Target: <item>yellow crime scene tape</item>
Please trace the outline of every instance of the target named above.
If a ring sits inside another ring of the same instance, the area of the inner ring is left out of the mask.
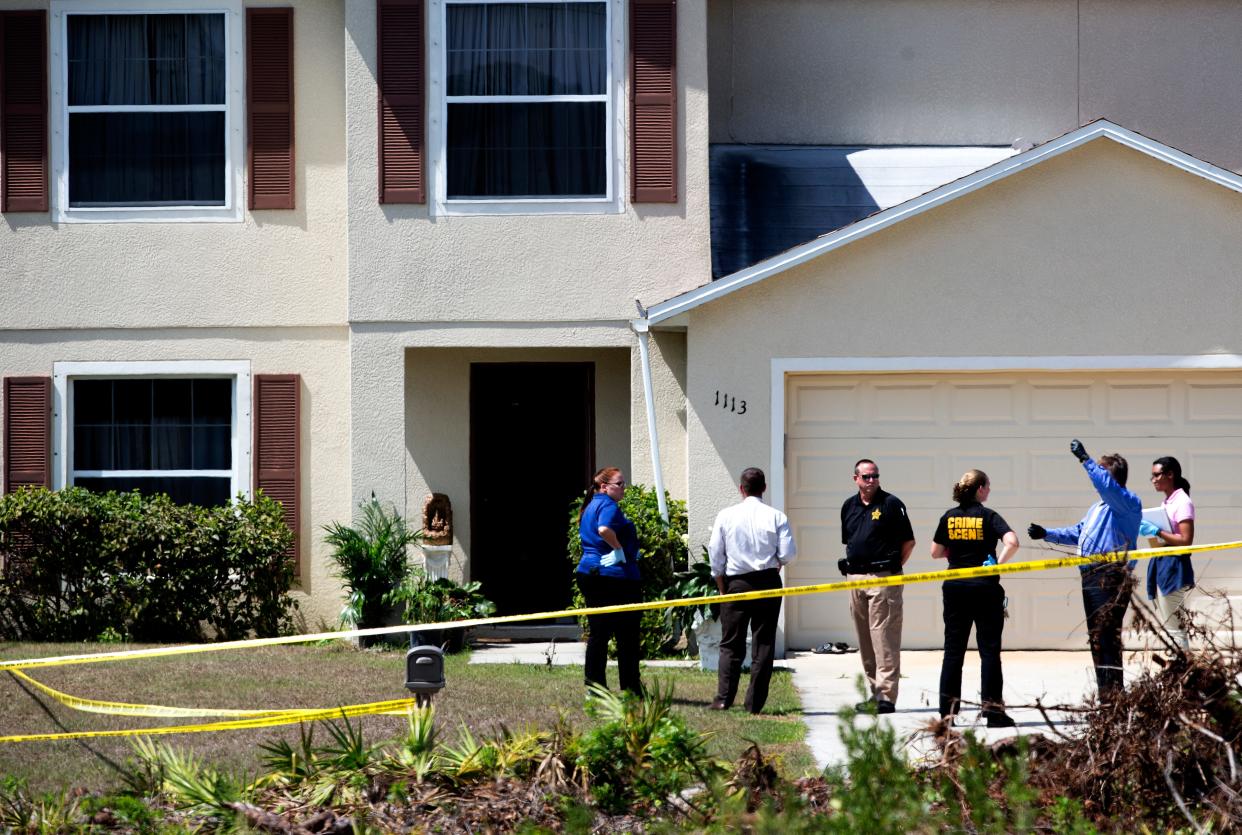
[[[55,689],[27,675],[19,670],[7,670],[10,674],[26,682],[63,705],[79,711],[92,713],[160,718],[182,718],[227,717],[236,718],[302,714],[322,712],[323,708],[252,709],[196,708],[107,701],[83,698],[71,695]]]
[[[408,698],[345,706],[338,708],[275,714],[217,722],[132,729],[86,731],[0,736],[0,743],[67,740],[97,738],[165,735],[250,729],[361,716],[385,714],[402,714],[416,706],[416,699]]]
[[[415,701],[407,699],[327,709],[256,710],[198,709],[110,702],[75,697],[50,688],[20,672],[25,669],[109,662],[358,637],[401,634],[415,631],[506,624],[578,616],[673,608],[683,606],[818,594],[850,590],[1042,571],[1105,562],[1123,562],[1162,556],[1209,552],[1242,548],[1242,540],[1208,545],[1145,549],[986,566],[859,579],[731,594],[644,602],[639,603],[422,624],[414,624],[200,644],[60,656],[0,662],[0,671],[10,671],[66,706],[91,712],[139,716],[243,716],[233,721],[159,728],[28,735],[0,736],[0,742],[199,732],[256,728],[330,718],[404,712]]]

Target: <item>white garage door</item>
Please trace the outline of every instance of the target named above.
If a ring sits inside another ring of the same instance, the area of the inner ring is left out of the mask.
[[[1023,546],[1016,560],[1035,560],[1056,555],[1049,545],[1028,541],[1024,530],[1032,520],[1049,527],[1075,524],[1097,496],[1068,450],[1069,439],[1079,436],[1092,456],[1119,451],[1131,465],[1129,485],[1149,507],[1161,501],[1148,479],[1153,459],[1172,454],[1182,463],[1197,510],[1196,541],[1201,544],[1242,538],[1242,374],[1234,372],[1106,373],[1022,373],[1008,374],[790,374],[786,386],[786,509],[794,527],[800,557],[789,571],[788,584],[829,582],[840,577],[835,564],[842,555],[838,509],[855,488],[851,479],[853,461],[866,456],[878,462],[883,487],[906,503],[918,542],[907,572],[936,570],[945,566],[929,556],[936,520],[951,504],[952,483],[970,467],[987,471],[993,487],[989,503],[1018,533]],[[1003,642],[1007,648],[1082,648],[1086,644],[1077,568],[1004,578],[1010,609]],[[787,644],[804,649],[824,641],[855,641],[844,594],[791,599],[786,614]],[[906,587],[904,646],[911,648],[942,647],[943,631],[939,584]],[[1200,586],[1242,595],[1242,551],[1225,551],[1193,558]],[[1194,608],[1222,612],[1229,603],[1196,593]]]

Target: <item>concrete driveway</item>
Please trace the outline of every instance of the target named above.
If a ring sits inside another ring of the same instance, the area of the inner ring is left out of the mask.
[[[956,727],[973,729],[976,734],[991,741],[1018,734],[1053,732],[1039,711],[1031,706],[1038,700],[1045,705],[1081,705],[1086,697],[1095,693],[1094,675],[1089,651],[1075,652],[1053,651],[1005,651],[1002,655],[1005,699],[1018,726],[1011,729],[989,729],[977,717],[978,709],[965,707]],[[793,682],[801,697],[808,730],[807,743],[821,768],[845,761],[845,751],[838,732],[840,707],[861,701],[856,682],[863,672],[858,654],[826,655],[791,651],[780,664],[793,670]],[[902,653],[902,674],[896,713],[879,717],[859,716],[858,723],[882,722],[893,725],[900,734],[911,739],[909,747],[912,758],[931,751],[930,740],[921,739],[917,732],[939,717],[938,690],[942,653],[938,651],[906,651]],[[965,702],[977,702],[980,683],[978,655],[973,649],[968,652],[963,672],[962,695]],[[1050,711],[1056,729],[1071,730],[1075,715]],[[1136,674],[1143,661],[1143,653],[1127,653],[1127,682]]]

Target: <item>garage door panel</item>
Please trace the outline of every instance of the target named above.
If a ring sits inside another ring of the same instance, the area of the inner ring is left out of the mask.
[[[1032,428],[1052,427],[1059,432],[1064,432],[1065,425],[1084,426],[1094,423],[1094,389],[1092,383],[1082,382],[1071,384],[1047,385],[1031,385],[1029,395],[1029,410],[1028,423]]]
[[[1227,423],[1235,428],[1242,419],[1242,385],[1224,385],[1201,383],[1189,383],[1186,392],[1186,420],[1188,424],[1215,423]]]
[[[840,504],[856,489],[850,479],[853,462],[864,455],[877,461],[886,487],[907,503],[917,543],[908,573],[942,568],[928,556],[935,523],[951,502],[951,484],[968,468],[987,470],[995,486],[990,505],[1005,517],[1023,542],[1017,559],[1031,562],[1074,552],[1072,548],[1028,542],[1024,529],[1032,521],[1054,528],[1076,524],[1098,496],[1068,453],[1068,439],[1080,436],[1093,456],[1119,450],[1131,462],[1131,487],[1149,508],[1161,501],[1146,477],[1151,460],[1172,454],[1184,463],[1198,511],[1197,542],[1242,539],[1242,376],[1236,372],[1147,373],[1109,372],[1096,374],[1033,372],[1029,374],[847,374],[794,375],[788,379],[786,502],[802,555],[789,572],[789,583],[829,582],[838,578]],[[1013,605],[1004,635],[1007,648],[1081,647],[1086,643],[1077,571],[1062,570],[1003,580]],[[918,591],[907,589],[905,646],[939,647],[943,633],[937,584]],[[791,607],[790,646],[813,645],[829,638],[822,630],[834,630],[835,640],[849,640],[853,630],[845,608],[835,613],[806,609],[795,618]],[[1242,596],[1242,551],[1195,557],[1196,570],[1206,585]],[[1140,581],[1147,565],[1139,564]]]
[[[836,592],[789,599],[786,604],[786,622],[789,646],[794,649],[807,649],[825,642],[843,641],[857,647],[857,636],[849,610],[848,592]],[[903,647],[910,649],[938,649],[943,647],[943,620],[940,585],[908,586],[903,592]],[[818,582],[829,582],[828,577]]]
[[[936,384],[892,382],[874,384],[871,389],[870,421],[878,425],[893,424],[930,426],[938,423],[939,399]]]
[[[801,442],[791,442],[788,451],[788,478],[786,511],[805,506],[830,507],[835,497],[840,496],[835,502],[838,507],[843,500],[842,491],[852,484],[849,475],[856,457],[848,454],[830,454],[826,445],[820,443],[808,444]]]
[[[954,384],[948,388],[948,418],[950,423],[962,425],[987,424],[1017,425],[1019,421],[1016,401],[1019,393],[1011,383],[1001,384],[994,383],[985,385]]]
[[[1192,485],[1192,496],[1195,501],[1197,513],[1201,502],[1204,506],[1223,505],[1235,508],[1242,504],[1242,451],[1237,447],[1242,445],[1242,441],[1235,440],[1233,445],[1220,444],[1205,450],[1199,449],[1178,460],[1183,463],[1184,473]],[[1235,517],[1241,522],[1242,517]]]
[[[790,388],[787,411],[791,435],[816,431],[833,425],[856,426],[862,421],[862,399],[858,396],[859,384],[842,385],[795,383]]]
[[[1106,419],[1111,424],[1124,426],[1128,424],[1143,423],[1168,424],[1174,422],[1173,405],[1173,395],[1170,383],[1132,384],[1122,384],[1112,383],[1106,387]]]

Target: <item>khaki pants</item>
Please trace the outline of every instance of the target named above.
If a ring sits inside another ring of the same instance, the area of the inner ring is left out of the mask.
[[[1182,628],[1178,615],[1179,611],[1183,606],[1188,589],[1180,589],[1167,595],[1157,592],[1156,608],[1163,627],[1174,641],[1184,650],[1189,650],[1189,640],[1186,630]]]
[[[886,587],[851,590],[850,607],[858,639],[860,654],[866,677],[874,698],[894,703],[897,701],[900,672],[900,654],[903,617],[903,586]],[[847,577],[852,580],[889,576],[889,571],[876,574],[852,574]]]

